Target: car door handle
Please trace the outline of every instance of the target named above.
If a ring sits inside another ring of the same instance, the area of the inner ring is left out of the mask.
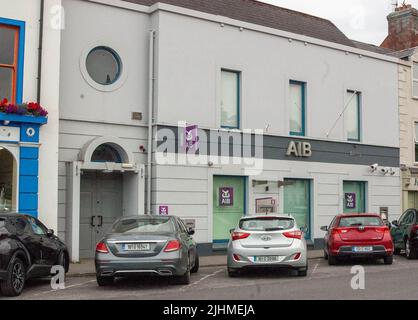
[[[96,216],[92,216],[91,219],[91,226],[94,227],[95,227],[94,221],[95,217]]]
[[[100,220],[100,222],[98,226],[101,227],[103,226],[103,216],[98,216],[98,217]]]

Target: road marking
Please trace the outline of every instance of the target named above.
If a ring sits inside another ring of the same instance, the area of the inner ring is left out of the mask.
[[[77,284],[67,286],[66,285],[64,289],[54,290],[53,289],[46,291],[41,292],[37,294],[34,294],[34,296],[37,296],[51,293],[56,292],[58,292],[66,290],[72,288],[81,286],[94,282],[96,282],[96,280],[90,280],[88,281],[87,281]]]
[[[207,279],[214,276],[219,273],[225,270],[223,269],[221,269],[203,277],[195,282],[194,282],[179,289],[179,291],[183,291],[187,288],[189,288],[193,286],[197,285]]]
[[[317,263],[311,273],[311,276],[315,273],[319,265],[319,263]]]

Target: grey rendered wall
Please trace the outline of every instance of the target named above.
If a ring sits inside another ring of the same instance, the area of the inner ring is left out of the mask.
[[[137,163],[146,163],[146,155],[140,151],[140,145],[147,147],[147,132],[146,125],[147,121],[148,63],[148,48],[149,30],[155,22],[153,17],[142,13],[100,4],[77,0],[63,0],[66,15],[65,28],[62,32],[61,59],[61,76],[59,156],[59,193],[58,198],[59,236],[65,239],[67,181],[65,163],[78,160],[78,155],[82,147],[88,142],[95,138],[105,136],[121,138],[134,154]],[[109,92],[102,92],[89,85],[83,77],[80,65],[80,58],[83,52],[98,45],[106,45],[112,47],[121,56],[123,67],[123,84],[116,90]],[[142,112],[142,120],[131,120],[131,112]]]
[[[158,123],[176,124],[180,120],[206,127],[219,127],[219,80],[221,68],[242,71],[242,96],[241,119],[243,128],[262,129],[269,125],[269,134],[280,135],[289,135],[287,106],[289,79],[307,81],[307,136],[314,138],[326,139],[326,134],[343,111],[346,89],[361,90],[363,95],[362,117],[363,143],[399,147],[399,136],[397,88],[397,68],[396,64],[319,46],[305,43],[249,30],[239,31],[239,28],[185,16],[161,11],[160,18],[159,45],[164,49],[159,51],[159,78]],[[340,119],[328,138],[337,140],[346,140],[343,119]]]

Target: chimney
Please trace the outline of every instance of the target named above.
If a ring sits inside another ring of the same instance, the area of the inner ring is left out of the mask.
[[[396,7],[394,12],[390,13],[387,18],[389,28],[388,35],[381,45],[381,47],[390,49],[398,51],[418,46],[418,11],[410,5],[404,4],[399,7]]]

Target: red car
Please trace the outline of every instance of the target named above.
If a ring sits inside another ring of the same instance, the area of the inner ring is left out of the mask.
[[[327,232],[325,236],[324,256],[328,261],[329,265],[335,265],[340,258],[355,258],[359,257],[368,258],[383,258],[385,264],[392,264],[394,247],[389,228],[384,223],[378,214],[339,214],[334,218],[329,227],[325,226],[321,227],[322,230]]]

